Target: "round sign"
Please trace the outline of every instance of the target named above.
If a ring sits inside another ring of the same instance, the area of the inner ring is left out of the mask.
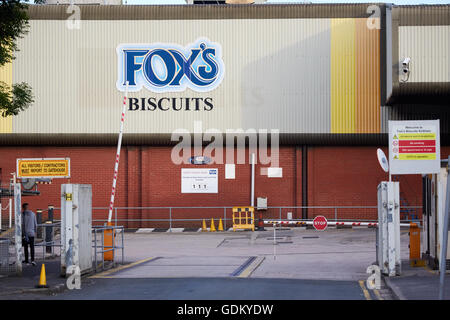
[[[323,216],[316,216],[313,221],[313,225],[316,230],[321,231],[325,230],[327,227],[327,219]]]
[[[192,164],[199,165],[207,164],[211,162],[211,159],[205,156],[194,156],[189,158],[189,162]]]
[[[384,153],[381,149],[377,149],[377,157],[380,165],[385,172],[388,172],[389,170],[389,166],[388,161]]]

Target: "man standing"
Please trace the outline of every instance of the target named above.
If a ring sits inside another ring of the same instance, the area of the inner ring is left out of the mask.
[[[35,252],[34,249],[34,241],[37,231],[37,223],[35,213],[28,209],[28,203],[24,203],[22,206],[23,211],[22,214],[22,240],[24,248],[25,258],[26,259],[22,262],[27,264],[29,263],[28,254],[28,246],[30,246],[31,256],[31,265],[36,266],[34,259]]]

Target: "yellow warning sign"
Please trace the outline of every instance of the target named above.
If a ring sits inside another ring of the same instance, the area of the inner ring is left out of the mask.
[[[436,134],[434,133],[399,133],[398,135],[400,140],[435,140],[436,138]]]
[[[45,158],[43,159],[17,159],[17,177],[20,178],[70,178],[70,158]]]
[[[421,154],[416,153],[412,153],[410,154],[399,154],[399,160],[435,160],[436,158],[436,153],[419,153]]]

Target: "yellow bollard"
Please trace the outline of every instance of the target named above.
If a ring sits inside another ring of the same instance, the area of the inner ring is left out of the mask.
[[[104,250],[112,249],[113,246],[114,240],[113,230],[104,230]],[[110,251],[104,252],[104,260],[107,261],[113,261],[113,255],[114,251],[112,250]],[[112,226],[112,222],[107,222],[107,226]]]
[[[214,226],[214,221],[215,220],[211,219],[211,225],[210,232],[216,232],[215,225]]]
[[[40,277],[39,282],[39,284],[35,287],[38,288],[48,288],[46,281],[45,266],[45,264],[42,264]]]
[[[203,219],[202,228],[201,232],[202,231],[203,232],[207,232],[207,229],[205,219]]]
[[[221,217],[219,221],[218,231],[224,231],[222,220]]]

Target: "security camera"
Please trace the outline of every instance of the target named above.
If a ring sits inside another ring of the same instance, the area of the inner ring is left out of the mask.
[[[409,72],[409,64],[411,59],[408,57],[407,57],[403,60],[402,64],[403,66],[402,71],[404,74],[408,74]]]
[[[408,57],[406,57],[402,62],[402,67],[403,79],[400,80],[403,82],[404,82],[408,81],[410,72],[409,64],[411,59]]]

